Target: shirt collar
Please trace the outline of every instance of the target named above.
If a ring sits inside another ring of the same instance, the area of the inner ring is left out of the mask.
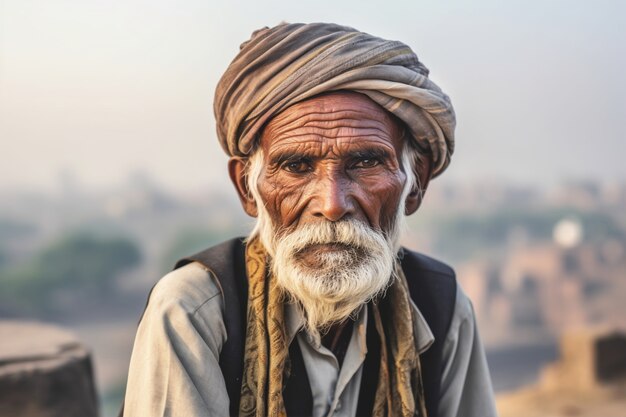
[[[303,313],[299,307],[294,303],[289,302],[285,304],[285,319],[286,333],[288,344],[289,346],[293,340],[295,336],[304,325],[304,318]]]
[[[420,311],[411,298],[410,301],[410,305],[413,310],[415,318],[414,327],[414,332],[417,336],[417,349],[419,354],[421,354],[428,350],[433,344],[435,339],[433,334],[428,324]]]

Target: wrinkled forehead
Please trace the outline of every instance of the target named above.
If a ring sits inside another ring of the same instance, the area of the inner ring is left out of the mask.
[[[321,94],[295,104],[271,118],[262,131],[260,139],[260,146],[265,149],[275,141],[299,137],[303,140],[307,137],[347,137],[353,140],[366,139],[370,137],[382,137],[393,141],[394,147],[402,148],[404,125],[396,117],[366,96],[355,92],[340,91]]]

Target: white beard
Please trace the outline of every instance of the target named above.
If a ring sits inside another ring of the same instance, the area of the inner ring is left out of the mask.
[[[333,324],[344,320],[370,300],[384,291],[392,281],[395,256],[393,246],[388,244],[382,233],[373,230],[363,223],[356,221],[344,221],[335,223],[327,221],[301,227],[277,239],[271,267],[278,284],[292,300],[297,302],[304,312],[306,328],[311,335],[316,338]],[[329,251],[318,250],[312,245],[331,244],[335,247]]]
[[[271,257],[271,268],[278,284],[284,292],[304,313],[306,329],[311,336],[319,341],[320,335],[329,329],[332,324],[342,322],[366,303],[384,292],[395,278],[394,266],[399,246],[399,235],[405,223],[404,203],[415,179],[411,176],[407,181],[389,231],[375,230],[365,223],[352,219],[336,222],[326,221],[300,226],[294,230],[278,233],[263,203],[259,204],[257,222],[250,237],[258,236]],[[254,162],[251,171],[251,192],[257,203],[262,201],[255,184],[260,168],[259,160]],[[317,250],[312,245],[330,245],[336,250]],[[403,166],[409,166],[406,159]]]

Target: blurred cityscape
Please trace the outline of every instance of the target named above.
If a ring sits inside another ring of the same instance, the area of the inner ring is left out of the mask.
[[[489,360],[496,392],[509,393],[539,382],[547,364],[559,361],[559,338],[571,331],[626,331],[626,183],[616,184],[575,181],[544,188],[486,183],[461,186],[434,182],[420,211],[409,219],[409,228],[404,241],[407,246],[443,260],[455,267],[461,285],[472,300]],[[174,194],[157,185],[148,175],[135,174],[122,187],[96,190],[80,186],[71,175],[63,175],[55,192],[0,190],[0,318],[28,318],[58,323],[73,330],[93,350],[96,375],[104,416],[115,416],[123,395],[128,362],[137,322],[152,284],[171,269],[177,259],[232,236],[245,235],[253,223],[240,208],[233,190]]]

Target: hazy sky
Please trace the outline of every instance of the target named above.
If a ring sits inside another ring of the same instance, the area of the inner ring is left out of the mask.
[[[626,181],[626,138],[624,134],[626,109],[626,1],[552,1],[447,1],[443,0],[377,1],[241,1],[17,0],[0,0],[0,187],[31,186],[51,187],[58,181],[59,171],[73,172],[84,186],[119,184],[133,171],[146,171],[165,186],[187,190],[227,183],[224,155],[215,138],[212,106],[213,90],[222,72],[254,29],[287,21],[332,21],[409,44],[430,69],[432,78],[451,96],[458,116],[457,148],[450,168],[439,181],[505,180],[526,183],[553,183],[569,177]]]

